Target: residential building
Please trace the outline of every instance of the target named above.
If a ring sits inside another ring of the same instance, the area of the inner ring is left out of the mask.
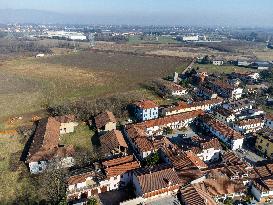
[[[273,115],[269,114],[268,113],[265,117],[265,126],[269,127],[269,128],[273,129]]]
[[[97,130],[99,133],[103,133],[109,131],[114,130],[116,129],[116,125],[117,121],[115,117],[112,112],[107,111],[100,114],[95,117],[95,123]]]
[[[230,84],[221,80],[213,78],[206,78],[206,82],[208,87],[209,87],[220,96],[224,98],[233,99],[237,99],[241,98],[241,97],[243,93],[243,88],[238,87],[230,85]]]
[[[257,136],[255,145],[256,149],[262,153],[266,156],[272,158],[273,158],[273,129],[266,127],[264,128],[259,130],[256,134],[256,136]]]
[[[125,135],[132,146],[132,147],[137,155],[141,158],[139,159],[144,159],[156,151],[151,141],[149,139],[148,141],[148,136],[145,131],[137,126],[133,125],[127,125],[124,131]]]
[[[68,202],[72,201],[76,201],[83,198],[87,198],[86,199],[91,197],[96,196],[99,194],[107,191],[107,187],[101,185],[101,182],[105,180],[106,176],[101,172],[93,170],[87,170],[89,171],[85,171],[82,173],[77,173],[72,175],[68,177],[67,182],[68,187],[67,190],[67,198]]]
[[[135,124],[137,126],[144,130],[149,136],[154,135],[161,135],[168,129],[177,130],[188,126],[195,119],[200,115],[203,114],[203,110],[195,110],[197,111],[188,112],[180,114],[168,116],[156,119],[154,119]]]
[[[220,170],[212,169],[213,170],[209,170],[206,176],[206,179],[198,183],[194,184],[195,187],[210,195],[216,202],[219,202],[224,200],[228,198],[235,198],[239,199],[245,196],[246,191],[246,187],[241,180],[235,180],[231,179],[224,173]]]
[[[153,199],[164,196],[169,195],[175,194],[178,191],[181,184],[181,181],[176,172],[171,167],[167,166],[158,165],[158,166],[143,168],[136,170],[133,175],[133,182],[136,196],[138,197],[140,196],[147,200],[148,199]]]
[[[201,142],[200,142],[198,146],[195,147],[195,146],[190,149],[193,153],[194,153],[202,160],[207,163],[208,163],[220,160],[220,155],[222,148],[220,143],[218,139],[216,138],[214,138],[207,141]]]
[[[216,95],[218,94],[209,89],[203,86],[201,86],[198,88],[197,95],[200,96],[206,100],[216,99],[218,95]]]
[[[194,186],[195,185],[190,185],[188,186],[180,189],[182,203],[186,205],[217,205],[217,204],[211,196],[206,192],[199,188]]]
[[[75,151],[72,145],[68,146],[59,146],[60,134],[60,123],[54,117],[49,117],[39,121],[36,129],[34,135],[28,154],[26,162],[28,165],[31,173],[35,174],[43,172],[47,168],[70,167],[74,165],[74,160],[73,156]]]
[[[251,67],[255,69],[262,70],[267,70],[272,67],[271,63],[267,61],[256,61],[252,63],[251,62]]]
[[[214,65],[220,66],[224,64],[224,60],[222,59],[213,59],[212,62],[213,66]]]
[[[209,116],[204,116],[203,119],[203,123],[204,127],[208,130],[215,136],[224,143],[231,149],[234,150],[242,148],[243,143],[244,139],[243,135],[242,135],[238,132],[234,130],[230,127],[223,123]]]
[[[166,81],[161,87],[161,91],[164,96],[182,96],[187,94],[188,93],[187,88],[185,88],[175,83]]]
[[[99,137],[100,142],[101,146],[102,154],[106,157],[112,157],[116,155],[126,155],[127,153],[128,146],[124,139],[123,134],[118,130],[112,130]]]
[[[219,98],[215,98],[217,99],[206,100],[195,102],[189,104],[182,101],[179,102],[174,105],[160,110],[162,116],[167,116],[174,115],[187,112],[196,111],[198,110],[209,111],[216,107],[217,107],[222,104],[223,100],[224,99]]]
[[[223,123],[227,124],[228,125],[233,122],[234,122],[236,118],[234,113],[230,110],[224,109],[226,108],[219,108],[214,110],[214,116],[215,118]]]
[[[254,104],[255,102],[250,100],[246,98],[244,99],[236,100],[228,102],[223,104],[223,108],[224,108],[233,112],[233,113],[240,114],[240,112],[244,110],[248,110],[253,109]]]
[[[101,182],[101,185],[107,187],[107,191],[114,190],[124,187],[130,182],[132,182],[132,175],[133,170],[140,168],[140,164],[137,160],[133,155],[129,155],[127,156],[121,157],[105,161],[102,162],[104,172],[105,172],[107,178],[106,180]]]
[[[158,105],[154,102],[150,100],[143,100],[134,104],[135,110],[135,115],[136,119],[140,121],[144,121],[153,119],[158,118]]]
[[[254,181],[251,187],[251,192],[253,195],[259,202],[264,203],[273,203],[273,177],[268,178],[262,179],[261,178],[254,180]]]
[[[63,116],[56,116],[55,118],[59,123],[60,121],[60,134],[63,134],[70,133],[74,132],[75,127],[79,125],[78,124],[75,119],[75,116],[73,115],[65,115]]]
[[[233,124],[233,128],[237,131],[243,133],[241,134],[246,134],[256,132],[264,127],[264,121],[262,119],[258,118],[254,119],[249,119],[238,121],[237,122]]]

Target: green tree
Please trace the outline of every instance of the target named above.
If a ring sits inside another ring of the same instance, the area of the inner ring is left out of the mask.
[[[96,198],[92,198],[88,199],[87,205],[97,205],[98,203]]]
[[[147,156],[146,162],[148,166],[152,166],[158,164],[160,160],[160,157],[158,152],[156,152],[152,154],[148,157]]]

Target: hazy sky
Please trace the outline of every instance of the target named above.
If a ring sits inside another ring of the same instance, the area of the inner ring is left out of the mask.
[[[105,21],[111,23],[123,23],[146,24],[207,24],[211,25],[215,24],[234,25],[250,25],[273,26],[273,0],[0,0],[0,9],[33,9],[51,11],[68,14],[81,15],[90,17],[90,19],[95,16],[96,18],[101,17],[101,21]]]

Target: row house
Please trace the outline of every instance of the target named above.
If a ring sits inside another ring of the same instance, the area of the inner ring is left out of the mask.
[[[85,173],[77,174],[70,176],[67,181],[68,187],[67,192],[67,196],[69,200],[75,200],[83,198],[89,198],[97,195],[101,193],[109,191],[118,189],[126,186],[127,184],[132,182],[133,177],[133,170],[140,168],[140,164],[132,154],[128,156],[116,158],[111,160],[103,161],[99,168],[95,172],[94,170],[90,171],[86,171]]]
[[[148,138],[148,136],[145,131],[137,126],[133,125],[127,125],[124,130],[125,135],[134,150],[134,151],[140,159],[144,159],[156,151],[151,142]]]
[[[240,99],[240,100],[233,101],[226,103],[223,104],[223,108],[224,108],[233,112],[237,114],[238,114],[242,111],[244,110],[248,110],[253,109],[254,104],[255,102],[245,98],[244,99]]]
[[[234,150],[242,148],[243,143],[244,139],[243,135],[233,129],[225,124],[209,116],[205,116],[203,119],[203,123],[205,127],[206,128],[215,136],[228,146],[230,149]]]
[[[141,197],[146,201],[152,199],[154,199],[166,196],[171,196],[177,193],[178,190],[181,185],[181,180],[177,174],[174,170],[174,169],[169,166],[160,165],[156,165],[158,166],[143,168],[139,169],[134,172],[133,177],[133,183],[136,197]]]
[[[50,118],[41,119],[38,123],[29,149],[27,158],[25,162],[28,164],[31,174],[35,174],[43,172],[46,168],[50,167],[54,168],[63,167],[70,167],[74,165],[74,158],[73,158],[75,151],[72,145],[67,146],[59,145],[60,135],[60,131],[61,123],[52,117],[48,117]]]
[[[217,79],[207,78],[206,82],[208,86],[209,87],[220,96],[224,98],[233,99],[240,99],[243,93],[243,88],[233,86],[223,81],[221,81]]]
[[[198,146],[196,147],[192,147],[191,150],[194,153],[202,160],[207,163],[218,161],[220,158],[220,154],[222,150],[221,144],[217,138],[214,138],[204,142],[200,142]]]
[[[141,128],[146,132],[148,136],[157,135],[162,135],[167,128],[175,130],[180,129],[184,127],[186,127],[192,122],[199,116],[203,114],[203,110],[195,110],[197,111],[193,111],[175,115],[168,116],[143,122],[135,124],[137,126]]]
[[[206,100],[216,99],[218,97],[217,93],[213,92],[213,91],[203,86],[201,86],[197,89],[197,93],[196,94]]]
[[[215,118],[223,123],[227,124],[228,125],[233,122],[234,122],[236,118],[234,112],[230,110],[223,108],[219,108],[214,110],[214,116]]]
[[[184,102],[182,101],[175,104],[177,105],[166,108],[163,108],[161,112],[163,116],[168,116],[182,113],[199,110],[208,111],[222,104],[223,100],[224,99],[219,98],[215,98],[217,99],[206,100],[198,102],[194,102],[190,104]]]
[[[150,100],[144,100],[137,102],[133,104],[134,108],[134,112],[135,118],[139,121],[144,121],[158,118],[158,105],[154,102]]]
[[[263,128],[264,126],[264,121],[262,119],[256,118],[258,119],[249,119],[238,121],[237,122],[233,124],[233,128],[237,131],[243,134],[254,133]]]

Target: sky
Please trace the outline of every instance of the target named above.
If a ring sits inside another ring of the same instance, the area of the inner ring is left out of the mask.
[[[51,11],[67,15],[76,17],[77,21],[81,21],[81,16],[85,24],[86,22],[95,23],[130,24],[171,24],[175,25],[179,24],[184,25],[230,25],[265,26],[269,26],[273,27],[273,0],[0,0],[0,9],[32,9],[46,11]]]

